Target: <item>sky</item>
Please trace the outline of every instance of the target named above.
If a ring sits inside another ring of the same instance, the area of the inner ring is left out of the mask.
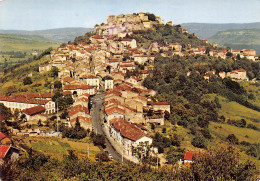
[[[260,22],[260,0],[0,0],[0,29],[5,30],[39,30],[69,27],[78,27],[93,28],[95,24],[100,24],[106,21],[107,16],[111,14],[117,15],[122,14],[129,14],[141,12],[149,12],[161,17],[166,22],[171,21],[175,24],[190,23],[190,22],[207,23],[241,23]]]

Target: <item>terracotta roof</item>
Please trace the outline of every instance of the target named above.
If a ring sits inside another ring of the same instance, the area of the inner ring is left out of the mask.
[[[0,100],[3,101],[13,102],[26,103],[35,104],[44,105],[48,102],[50,101],[46,100],[33,99],[21,97],[7,96],[0,96]]]
[[[122,41],[132,41],[134,39],[130,39],[124,38],[126,39],[122,39]]]
[[[0,133],[0,140],[1,140],[7,137],[8,138],[10,137],[8,135],[1,132]]]
[[[69,91],[65,91],[61,94],[66,95],[70,95],[73,94]]]
[[[216,73],[214,72],[216,71],[207,71],[207,73],[212,74]]]
[[[84,89],[92,89],[93,87],[89,85],[64,85],[64,90],[69,90]]]
[[[121,96],[123,94],[117,90],[113,89],[108,91],[105,93],[105,96],[112,95],[113,94],[119,96]]]
[[[122,114],[124,115],[125,113],[126,112],[122,109],[115,107],[111,107],[113,108],[110,108],[106,110],[105,111],[107,115],[109,115],[113,113],[117,113]]]
[[[72,119],[69,121],[72,123],[76,122],[76,119],[78,118],[80,122],[90,122],[91,124],[92,120],[92,119],[88,117],[80,116],[77,117]]]
[[[93,87],[89,85],[80,85],[80,87],[79,85],[77,89],[92,89]]]
[[[0,145],[0,157],[1,159],[5,157],[10,148],[10,146],[6,146]]]
[[[154,105],[169,105],[168,102],[154,102],[148,101],[147,104]]]
[[[235,71],[239,72],[245,72],[247,70],[243,69],[240,69]]]
[[[37,106],[30,108],[22,110],[22,112],[24,112],[26,114],[31,115],[29,116],[44,112],[45,110],[45,108],[44,107],[39,105],[40,106]]]
[[[109,63],[113,63],[120,62],[120,59],[109,59],[108,61]]]
[[[122,119],[112,119],[111,121],[110,119],[110,124],[118,131],[120,131],[120,134],[124,137],[134,141],[136,141],[145,136],[147,135],[142,131],[136,127],[135,126],[135,125],[128,122]]]
[[[192,161],[194,156],[196,156],[196,157],[204,154],[202,153],[198,153],[190,152],[186,152],[185,157],[184,155],[184,160],[191,160]]]
[[[88,108],[83,106],[84,105],[77,105],[73,107],[72,108],[69,113],[69,116],[72,116],[78,113],[82,112],[86,114],[89,114],[89,112]]]
[[[79,78],[86,79],[97,79],[98,77],[94,75],[88,74],[90,75],[83,75]]]
[[[71,82],[75,80],[76,79],[74,79],[70,77],[65,77],[64,79],[63,77],[63,82]]]

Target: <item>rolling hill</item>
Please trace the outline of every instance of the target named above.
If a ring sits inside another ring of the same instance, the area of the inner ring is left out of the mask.
[[[194,34],[204,39],[208,39],[208,38],[213,36],[219,32],[220,31],[224,31],[234,29],[251,29],[260,28],[260,22],[256,22],[254,23],[244,23],[240,24],[234,23],[223,24],[199,23],[187,23],[181,24],[182,27],[186,29],[191,33],[196,33]]]
[[[239,49],[249,49],[247,48],[255,49],[257,52],[257,54],[260,54],[260,29],[237,29],[233,30],[221,31],[215,35],[209,38],[210,43],[211,42],[215,42],[222,45],[232,47],[230,48]]]
[[[32,31],[20,30],[0,30],[0,33],[5,34],[19,35],[36,36],[41,36],[46,39],[52,40],[53,41],[64,42],[73,41],[75,36],[83,35],[87,32],[91,31],[93,29],[91,28],[57,28],[57,29],[39,30]]]
[[[38,49],[43,50],[49,47],[55,47],[59,46],[60,42],[53,41],[40,36],[32,35],[18,35],[4,34],[0,34],[0,43],[1,41],[0,47],[0,51],[30,51],[33,49]]]

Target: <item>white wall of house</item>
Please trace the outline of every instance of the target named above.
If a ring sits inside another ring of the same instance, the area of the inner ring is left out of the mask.
[[[108,89],[113,89],[114,87],[114,81],[112,80],[105,80],[105,90]]]

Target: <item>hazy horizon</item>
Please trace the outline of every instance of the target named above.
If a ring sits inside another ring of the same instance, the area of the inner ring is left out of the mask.
[[[166,22],[171,21],[175,24],[192,23],[210,23],[214,24],[247,23],[259,22],[260,18],[260,5],[260,0],[250,0],[250,3],[247,3],[243,0],[220,0],[216,1],[202,0],[147,0],[143,1],[133,0],[124,1],[118,0],[100,0],[98,1],[84,0],[20,0],[4,0],[0,2],[0,29],[5,30],[41,30],[74,27],[93,28],[95,24],[99,24],[106,21],[107,16],[111,14],[119,15],[120,14],[129,14],[141,12],[149,12],[161,17]]]

